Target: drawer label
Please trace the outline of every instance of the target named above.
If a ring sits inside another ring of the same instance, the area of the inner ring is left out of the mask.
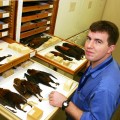
[[[46,30],[49,30],[50,28],[51,27],[47,27]]]
[[[53,13],[48,13],[48,16],[51,16],[52,14]]]
[[[4,31],[6,32],[2,32],[2,37],[7,36],[8,35],[8,31]]]
[[[8,6],[9,4],[9,0],[3,0],[3,6]]]
[[[53,4],[52,6],[51,4],[49,8],[53,8]]]
[[[50,24],[50,21],[47,21],[47,24]]]
[[[9,13],[3,13],[3,18],[8,17],[9,17]]]
[[[8,24],[3,24],[2,29],[8,28]]]

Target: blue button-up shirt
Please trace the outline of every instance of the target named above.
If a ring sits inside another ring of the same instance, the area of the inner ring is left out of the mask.
[[[110,59],[113,57],[111,55],[109,58],[102,63],[96,67],[92,69],[93,68],[89,68],[88,72],[85,74],[89,74],[89,72],[96,71],[91,74],[86,83],[81,89],[82,90],[77,89],[74,94],[71,100],[74,104],[82,110],[84,111],[82,116],[80,120],[110,120],[113,113],[116,110],[120,96],[120,69],[118,65],[114,59],[113,60],[110,64],[99,70],[97,69]],[[82,80],[83,82],[84,80],[84,76]]]

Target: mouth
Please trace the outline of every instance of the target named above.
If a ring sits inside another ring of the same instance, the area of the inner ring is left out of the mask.
[[[94,53],[88,50],[86,50],[85,53],[87,55],[92,55]]]

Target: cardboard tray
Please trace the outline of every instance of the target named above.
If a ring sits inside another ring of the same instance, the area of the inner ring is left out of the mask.
[[[6,79],[1,76],[0,77],[0,87],[4,88],[9,89],[14,92],[17,92],[13,86],[13,81],[15,77],[22,79],[24,78],[24,73],[28,72],[27,71],[27,69],[35,69],[39,70],[44,71],[51,74],[57,78],[58,79],[51,77],[54,81],[59,83],[61,85],[57,86],[57,89],[54,89],[45,85],[41,84],[39,84],[40,88],[42,89],[42,93],[40,94],[44,97],[42,98],[47,98],[51,91],[55,91],[55,90],[63,94],[67,97],[70,97],[72,94],[76,89],[78,85],[78,82],[74,81],[73,80],[63,75],[52,70],[47,67],[46,67],[41,64],[34,61],[32,61],[33,63],[31,65],[24,68],[20,66],[18,66],[15,70],[14,74],[6,78]],[[42,100],[42,102],[39,102],[39,101],[36,97],[32,96],[26,100],[31,101],[37,103],[37,107],[43,110],[43,114],[41,119],[39,120],[48,120],[57,112],[59,108],[51,106],[49,103],[49,100]],[[21,120],[19,119],[26,120],[27,118],[27,114],[31,109],[30,107],[25,109],[28,111],[26,113],[18,109],[17,108],[17,113],[14,113],[7,109],[2,105],[0,105],[0,110],[2,115],[11,120],[15,119],[16,120]],[[67,81],[68,80],[69,80],[73,81],[73,84],[70,90],[69,91],[65,91],[63,88],[64,83]],[[51,83],[49,83],[53,86],[55,86],[55,84]]]

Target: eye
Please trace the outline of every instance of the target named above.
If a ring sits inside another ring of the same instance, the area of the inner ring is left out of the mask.
[[[86,38],[86,41],[90,41],[91,39],[88,35]]]
[[[101,44],[103,43],[102,40],[98,39],[96,39],[95,42]]]

